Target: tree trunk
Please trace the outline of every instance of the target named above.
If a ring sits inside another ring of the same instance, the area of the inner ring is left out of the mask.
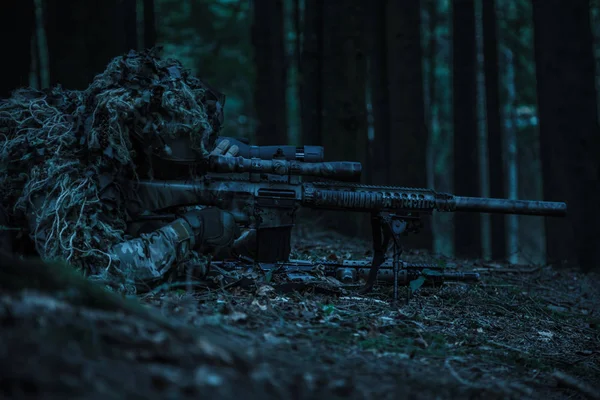
[[[422,37],[427,37],[424,48],[425,54],[423,66],[425,66],[423,73],[424,98],[426,119],[428,132],[426,154],[427,187],[432,188],[436,188],[436,146],[439,133],[439,122],[437,100],[437,88],[436,71],[438,67],[437,61],[438,43],[436,38],[438,22],[437,0],[426,0],[422,6]],[[434,253],[440,254],[442,249],[440,245],[441,235],[439,227],[443,223],[440,219],[441,213],[434,213],[431,218],[432,249]]]
[[[48,52],[47,37],[44,20],[45,20],[45,13],[44,0],[34,0],[35,6],[35,38],[38,73],[39,88],[48,88],[50,85],[49,59]]]
[[[92,81],[95,76],[104,71],[108,63],[115,57],[123,54],[135,47],[137,42],[135,12],[135,0],[106,0],[102,2],[83,2],[75,0],[47,0],[46,21],[46,27],[49,58],[50,85],[58,83],[69,89],[85,89]]]
[[[599,164],[600,144],[595,86],[595,69],[593,53],[593,41],[590,23],[589,1],[579,0],[564,1],[554,0],[533,0],[533,10],[535,51],[540,124],[540,138],[542,155],[544,195],[549,200],[567,200],[569,208],[568,218],[560,220],[547,220],[547,246],[550,259],[555,262],[564,260],[577,261],[584,270],[590,270],[600,265],[600,188],[600,168]]]
[[[482,5],[483,0],[477,0],[475,4],[476,57],[477,112],[478,128],[478,164],[480,191],[479,195],[482,197],[489,197],[489,173],[488,144],[486,96],[486,89],[484,57]],[[480,216],[480,231],[482,247],[482,259],[487,260],[492,259],[491,248],[492,244],[491,231],[491,217],[489,213],[482,213]]]
[[[157,38],[157,34],[155,16],[155,4],[154,0],[143,0],[143,29],[144,35],[143,44],[144,48],[148,49],[156,46]]]
[[[3,59],[3,72],[0,81],[0,98],[9,97],[14,89],[29,86],[31,62],[31,47],[34,30],[35,12],[33,0],[3,0],[0,6],[0,24],[1,44]]]
[[[453,144],[452,81],[452,76],[450,72],[452,68],[452,15],[450,2],[432,0],[430,15],[436,15],[436,23],[439,27],[435,34],[435,53],[431,54],[435,61],[433,71],[436,89],[433,95],[433,113],[434,135],[429,139],[433,147],[432,152],[434,174],[434,186],[436,190],[443,192],[450,192],[454,191],[453,182]],[[435,224],[435,233],[433,247],[434,253],[450,257],[454,257],[454,213],[434,213],[433,220]]]
[[[400,186],[423,187],[427,186],[427,149],[428,139],[424,102],[420,21],[421,10],[420,1],[411,1],[399,2],[390,2],[387,15],[388,43],[388,71],[390,110],[390,140],[387,147],[389,163],[390,184]],[[411,248],[432,249],[431,220],[430,216],[424,216],[422,233],[408,237],[405,241]]]
[[[388,0],[382,0],[373,4],[371,8],[370,35],[371,40],[370,67],[370,80],[372,91],[372,102],[374,133],[372,148],[370,182],[374,184],[390,184],[391,180],[390,155],[389,149],[390,141],[390,103],[388,61],[388,47],[387,26]]]
[[[287,144],[287,123],[286,100],[287,77],[286,56],[284,38],[284,13],[283,0],[275,0],[271,1],[254,1],[254,19],[252,29],[252,39],[256,70],[255,101],[255,107],[258,124],[255,136],[258,145],[279,144]]]
[[[482,5],[483,39],[483,50],[486,97],[487,130],[488,140],[489,181],[490,197],[505,198],[502,147],[502,137],[500,97],[499,87],[497,23],[496,16],[496,0],[483,0]],[[502,214],[491,215],[491,258],[500,260],[505,259],[506,254],[505,225],[505,218]]]
[[[256,70],[255,101],[255,107],[258,124],[255,135],[258,145],[277,144],[287,143],[287,129],[286,94],[287,80],[286,55],[284,37],[284,9],[283,0],[276,0],[272,2],[260,1],[254,2],[252,33],[252,40]]]
[[[435,187],[435,139],[437,135],[437,128],[439,124],[437,108],[437,93],[436,70],[438,68],[437,59],[438,45],[436,36],[437,32],[438,21],[437,0],[426,0],[426,7],[422,10],[427,19],[427,26],[425,30],[428,37],[427,46],[426,61],[428,66],[427,73],[423,75],[426,110],[426,118],[428,122],[427,166],[427,183],[428,187]],[[432,229],[436,223],[432,222]]]
[[[300,87],[300,102],[302,126],[302,134],[303,144],[310,145],[322,145],[322,109],[323,65],[323,10],[324,0],[305,0],[303,36],[303,43],[300,61],[300,71],[299,75]]]
[[[324,7],[325,32],[324,36],[323,79],[322,95],[323,99],[323,142],[326,160],[344,160],[365,162],[368,142],[367,130],[366,89],[367,76],[366,71],[365,15],[366,9],[362,0],[347,0],[342,8],[335,2],[325,2]],[[337,229],[349,235],[361,235],[365,230],[361,230],[363,218],[359,216],[350,217],[346,214],[330,217]]]
[[[516,89],[514,65],[514,56],[511,50],[507,47],[503,46],[502,59],[502,66],[506,88],[506,102],[503,115],[504,125],[504,147],[507,155],[505,160],[506,182],[506,188],[508,199],[517,199],[519,186],[518,182],[518,158],[515,111],[516,105]],[[515,264],[519,263],[519,216],[515,215],[506,215],[507,239],[506,250],[509,262]]]
[[[125,48],[125,52],[138,49],[137,8],[137,0],[123,0],[118,4],[121,10],[117,10],[117,20],[120,20],[123,28],[123,37]]]
[[[600,0],[591,0],[590,5],[592,33],[594,42],[594,54],[596,69],[596,85],[598,112],[599,117],[600,115]]]
[[[479,196],[480,192],[478,172],[478,146],[476,100],[476,70],[475,9],[474,0],[455,0],[453,4],[453,98],[454,120],[454,193],[461,196]],[[465,214],[454,217],[455,229],[455,252],[457,256],[476,257],[481,256],[480,221],[480,216],[476,213]]]

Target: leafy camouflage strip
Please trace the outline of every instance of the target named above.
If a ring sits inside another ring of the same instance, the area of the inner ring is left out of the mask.
[[[212,148],[221,126],[224,97],[190,75],[177,61],[160,59],[152,50],[115,58],[104,73],[98,75],[87,90],[71,91],[58,87],[42,91],[23,89],[15,92],[11,98],[0,102],[0,203],[9,214],[11,222],[18,226],[29,226],[32,239],[40,256],[46,260],[62,259],[81,269],[89,276],[97,276],[106,281],[136,275],[130,270],[114,276],[110,275],[113,258],[109,253],[112,246],[130,239],[126,234],[127,227],[126,198],[121,189],[124,180],[132,180],[151,175],[152,169],[148,155],[155,152],[160,153],[170,138],[187,138],[199,157],[205,157]],[[156,271],[164,270],[164,266],[157,266]]]

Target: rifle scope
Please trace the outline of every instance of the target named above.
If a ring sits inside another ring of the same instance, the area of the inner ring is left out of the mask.
[[[360,177],[362,170],[362,165],[358,162],[319,162],[311,163],[295,161],[279,160],[266,160],[257,158],[249,159],[241,157],[209,156],[209,169],[211,172],[224,173],[259,173],[279,175],[290,175],[307,176],[331,178],[341,180],[355,180]]]
[[[246,158],[259,158],[265,160],[269,160],[273,159],[276,153],[283,154],[285,160],[291,161],[314,162],[320,162],[324,160],[324,148],[320,146],[307,145],[299,147],[288,145],[278,145],[262,146],[250,145],[246,139],[238,139],[227,137],[219,137],[216,142],[217,146],[223,140],[228,140],[230,144],[238,146],[239,150],[237,155]]]

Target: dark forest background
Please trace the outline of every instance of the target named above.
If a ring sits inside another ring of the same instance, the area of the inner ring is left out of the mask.
[[[131,50],[161,45],[165,56],[174,57],[227,95],[225,136],[245,137],[257,144],[310,144],[326,146],[326,157],[331,160],[363,161],[365,183],[428,187],[461,195],[568,201],[570,215],[564,220],[480,214],[466,215],[437,215],[427,221],[424,233],[409,239],[409,246],[426,248],[442,255],[506,259],[514,263],[579,263],[586,271],[600,267],[600,143],[598,87],[600,75],[600,8],[597,0],[423,0],[397,1],[375,0],[4,0],[0,6],[0,23],[4,73],[0,81],[0,98],[22,85],[41,89],[58,83],[69,89],[84,89],[112,58]],[[355,236],[369,231],[361,220],[343,219],[343,231]]]

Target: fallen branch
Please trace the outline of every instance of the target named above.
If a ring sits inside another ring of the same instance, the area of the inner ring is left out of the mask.
[[[350,296],[343,296],[339,298],[340,300],[359,301],[365,301],[375,303],[384,304],[388,304],[388,302],[381,300],[373,298],[364,297]]]

